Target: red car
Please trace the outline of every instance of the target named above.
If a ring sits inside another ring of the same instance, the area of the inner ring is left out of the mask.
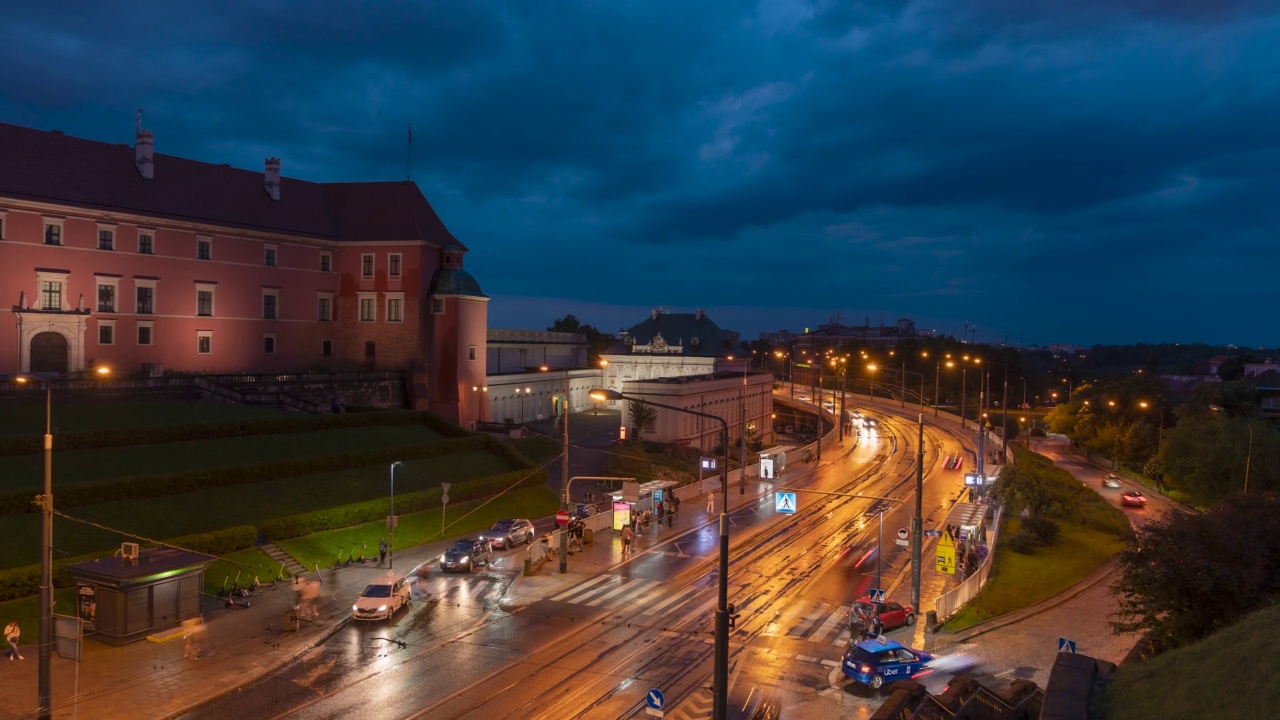
[[[1128,491],[1122,494],[1121,499],[1122,506],[1127,507],[1145,507],[1147,501],[1144,495],[1136,491]]]
[[[881,627],[875,634],[880,635],[880,631],[914,625],[916,618],[915,608],[892,601],[888,601],[880,607],[878,619]],[[869,596],[863,596],[854,603],[850,610],[849,620],[851,629],[856,633],[864,629],[871,629],[876,615],[875,605],[871,603]]]

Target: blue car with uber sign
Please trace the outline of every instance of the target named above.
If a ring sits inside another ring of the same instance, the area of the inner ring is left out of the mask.
[[[933,658],[930,654],[904,646],[897,642],[880,636],[851,644],[843,657],[842,671],[848,677],[877,691],[886,683],[910,678],[920,673]]]

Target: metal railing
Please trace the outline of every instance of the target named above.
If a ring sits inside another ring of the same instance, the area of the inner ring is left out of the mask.
[[[953,589],[935,599],[935,610],[939,621],[946,620],[976,596],[985,584],[993,567],[998,537],[1000,531],[1003,506],[999,506],[996,511],[992,525],[988,556],[980,562],[978,570]]]

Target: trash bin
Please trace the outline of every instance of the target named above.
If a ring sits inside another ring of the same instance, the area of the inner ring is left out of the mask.
[[[935,632],[938,625],[936,611],[932,610],[926,612],[926,630],[929,634]]]
[[[282,628],[283,632],[295,632],[299,630],[299,618],[297,608],[291,608],[285,611]]]
[[[594,530],[588,528],[583,531],[583,544],[589,544],[593,543]]]

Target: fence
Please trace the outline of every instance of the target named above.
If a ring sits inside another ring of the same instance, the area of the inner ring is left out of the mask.
[[[1003,506],[997,508],[992,526],[988,557],[981,561],[978,570],[952,590],[938,597],[935,602],[935,608],[939,622],[945,620],[974,598],[985,584],[993,567],[998,537],[1000,531]]]

